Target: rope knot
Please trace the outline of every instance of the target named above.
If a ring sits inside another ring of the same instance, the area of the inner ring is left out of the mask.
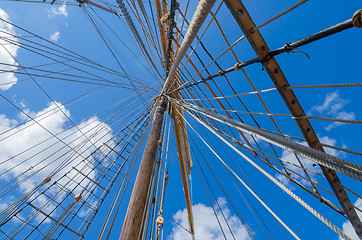
[[[168,12],[166,13],[162,16],[160,20],[161,24],[167,23],[170,19],[170,13]]]

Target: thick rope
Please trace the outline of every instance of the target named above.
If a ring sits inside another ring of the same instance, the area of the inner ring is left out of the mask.
[[[198,122],[207,128],[216,136],[230,147],[247,161],[257,169],[285,192],[289,195],[305,208],[315,216],[344,239],[350,240],[352,239],[348,236],[332,223],[327,219],[310,206],[295,194],[276,179],[268,173],[258,165],[240,151],[226,140],[214,131],[214,130],[204,123],[198,118],[192,114],[188,111],[191,116],[195,118]],[[226,167],[227,165],[223,162]],[[232,173],[235,175],[234,171]],[[237,178],[241,181],[239,177]]]
[[[175,73],[178,68],[181,61],[190,47],[197,34],[206,18],[211,10],[216,0],[201,0],[194,14],[190,25],[184,38],[181,46],[175,58],[168,76],[162,89],[161,94],[164,94],[169,86],[171,86]]]
[[[130,29],[136,40],[139,44],[141,48],[144,52],[152,65],[156,70],[157,68],[155,64],[143,42],[133,22],[125,5],[122,0],[117,0],[117,3],[121,11],[124,18],[125,18],[126,22]]]
[[[206,115],[220,122],[222,122],[228,125],[236,128],[253,136],[261,139],[267,142],[299,155],[319,164],[339,172],[343,174],[351,177],[357,180],[362,181],[362,166],[328,154],[305,146],[295,142],[280,137],[269,133],[261,129],[241,123],[233,119],[228,118],[224,116],[210,111],[201,107],[186,103],[182,103],[182,106],[190,110],[196,111],[204,115]]]

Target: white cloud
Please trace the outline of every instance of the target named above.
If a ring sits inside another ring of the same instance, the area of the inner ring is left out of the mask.
[[[339,119],[349,120],[353,120],[356,118],[354,112],[347,112],[343,110],[344,106],[348,104],[350,100],[343,99],[338,93],[338,91],[336,91],[331,93],[327,93],[323,103],[320,105],[314,106],[311,110],[319,113]],[[346,123],[338,122],[333,122],[331,123],[325,127],[324,126],[325,130],[329,131],[334,128],[345,124]]]
[[[57,15],[62,15],[66,17],[68,16],[68,14],[67,9],[65,4],[62,5],[58,7],[51,6],[50,10],[48,10],[48,17],[51,18],[56,16]]]
[[[356,233],[354,229],[349,221],[345,221],[342,226],[343,230],[344,233],[348,235],[348,236],[352,238],[352,240],[359,240],[359,238]],[[353,204],[360,209],[362,209],[362,199],[359,199]],[[362,213],[358,211],[356,211],[360,219],[362,219]],[[341,239],[343,238],[339,237],[340,240],[343,240]]]
[[[10,119],[5,116],[0,114],[0,133],[7,132],[0,135],[0,139],[5,139],[0,142],[0,179],[4,181],[19,177],[15,180],[21,184],[13,191],[0,200],[3,204],[11,204],[15,195],[17,195],[15,199],[34,188],[66,159],[70,156],[70,161],[57,173],[52,178],[52,182],[56,180],[60,184],[64,184],[68,182],[67,178],[60,179],[66,173],[69,178],[75,177],[75,180],[81,182],[77,188],[75,182],[67,183],[67,189],[75,188],[74,193],[80,192],[80,188],[85,186],[91,182],[87,179],[80,181],[85,178],[72,168],[75,166],[91,179],[96,176],[93,170],[93,163],[90,158],[86,165],[83,160],[93,152],[97,146],[98,147],[112,137],[111,128],[102,122],[98,118],[93,117],[77,125],[82,132],[80,132],[74,127],[67,129],[69,125],[68,119],[70,112],[62,104],[53,102],[44,109],[38,112],[26,111],[48,130],[54,134],[60,134],[57,136],[65,142],[63,143],[53,137],[53,138],[39,145],[38,144],[53,136],[37,124],[31,121],[17,127],[18,119]],[[47,199],[41,194],[34,203],[39,205]],[[78,151],[83,157],[76,154],[71,157],[73,151],[67,152],[71,149],[64,144],[65,143]],[[104,130],[99,134],[92,136],[98,129],[101,124]],[[46,208],[46,212],[50,212],[56,206],[51,204]],[[54,194],[59,190],[55,187],[48,193]],[[22,152],[34,146],[36,147],[19,155]],[[86,141],[86,137],[91,140],[94,145]],[[62,198],[63,194],[59,194],[56,199]],[[80,147],[79,143],[87,142]],[[58,111],[57,105],[63,111]],[[9,162],[5,160],[12,158]],[[0,208],[5,207],[1,204]],[[22,182],[23,178],[27,180]]]
[[[9,34],[16,34],[13,26],[0,20],[0,31],[1,29],[0,36],[0,90],[7,90],[13,86],[18,80],[14,73],[8,71],[15,71],[18,69],[13,65],[16,65],[16,61],[14,59],[17,55],[19,47],[13,44],[10,44],[2,38],[6,38],[9,40],[17,42],[17,39]],[[6,21],[10,22],[10,18],[8,14],[4,10],[0,9],[0,17]]]
[[[322,105],[318,105],[313,107],[312,110],[316,111],[320,113],[324,113],[326,112],[330,114],[336,113],[337,112],[343,108],[348,102],[347,100],[341,98],[337,91],[331,93],[327,93],[327,94],[324,101]]]
[[[291,176],[300,182],[305,185],[312,186],[308,180],[301,177],[299,175],[306,177],[304,170],[299,167],[293,166],[295,165],[300,166],[298,160],[295,156],[294,153],[286,150],[283,150],[281,158],[289,163],[283,164],[288,168],[296,173],[291,173]],[[306,169],[311,170],[318,173],[321,173],[321,170],[316,163],[308,159],[298,156],[300,161]],[[325,136],[320,138],[320,142],[324,143],[329,145],[336,146],[338,140]],[[291,184],[289,179],[279,173],[275,176],[285,185],[289,187],[293,188]],[[330,148],[325,148],[325,152],[333,156],[339,157],[343,156],[343,154],[334,149]],[[315,181],[314,174],[309,172],[308,173],[312,181]],[[308,145],[304,142],[297,142],[305,146]]]
[[[60,33],[57,31],[55,32],[50,36],[50,40],[56,42],[58,41],[60,37]]]
[[[192,206],[195,226],[195,239],[200,240],[222,240],[224,239],[213,210],[212,207],[209,207],[203,204],[199,203]],[[223,198],[219,198],[218,201],[228,223],[235,237],[235,239],[242,240],[250,239],[249,235],[240,221],[235,215],[232,215]],[[183,229],[177,225],[174,225],[172,232],[166,239],[173,240],[182,240],[191,239],[190,234]],[[187,214],[187,209],[184,209],[177,212],[173,217],[173,218],[183,226],[189,226]],[[231,234],[228,228],[222,215],[220,210],[216,210],[217,215],[221,223],[221,225],[225,233],[227,239],[233,239]]]
[[[351,112],[349,113],[345,111],[343,111],[336,113],[334,116],[339,119],[350,120],[355,120],[356,118],[354,112]],[[328,125],[329,126],[324,127],[327,131],[331,130],[331,129],[345,124],[347,123],[339,122],[334,122]]]

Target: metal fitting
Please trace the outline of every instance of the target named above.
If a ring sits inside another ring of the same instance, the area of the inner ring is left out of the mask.
[[[236,63],[233,68],[234,68],[235,71],[238,71],[242,69],[239,65],[241,63]]]

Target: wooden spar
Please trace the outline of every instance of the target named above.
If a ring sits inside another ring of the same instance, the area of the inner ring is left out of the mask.
[[[179,122],[180,115],[178,111],[178,110],[173,107],[172,110],[172,116],[173,122],[176,141],[178,155],[180,166],[181,174],[183,185],[183,187],[186,203],[190,228],[190,233],[194,235],[194,226],[192,208],[190,193],[188,180],[187,175],[185,160],[185,156],[183,146],[183,144],[187,144],[188,143],[183,143],[182,138],[180,120]]]
[[[190,232],[193,236],[194,232],[194,225],[192,207],[190,192],[189,184],[187,175],[191,170],[191,159],[190,155],[189,142],[188,142],[183,110],[179,107],[173,104],[172,109],[172,117],[174,129],[178,155],[183,186],[187,210],[190,229]],[[171,95],[171,96],[177,99],[180,99],[180,93],[175,93]],[[177,76],[176,78],[174,88],[177,88],[179,85],[179,80]],[[187,166],[186,168],[185,159],[187,162]]]
[[[153,169],[155,162],[156,155],[158,147],[158,142],[161,133],[164,113],[167,105],[167,101],[165,98],[161,98],[161,99],[158,103],[149,134],[145,149],[143,154],[138,172],[132,193],[123,225],[119,240],[135,240],[139,239],[139,235],[141,231],[144,212],[148,204],[149,200],[147,196],[149,195],[148,192],[150,185],[152,182]]]
[[[259,58],[263,59],[269,52],[269,48],[259,30],[252,31],[256,26],[243,4],[240,0],[226,0],[224,1],[251,45]],[[269,75],[279,92],[292,115],[296,117],[306,116],[301,106],[292,89],[289,88],[289,84],[279,65],[274,57],[271,57],[264,61],[263,66]],[[335,171],[323,166],[320,166],[324,174],[351,223],[360,239],[362,239],[362,225],[360,220],[356,213],[354,207],[346,193],[346,192]],[[320,151],[324,151],[315,132],[307,118],[299,118],[295,120],[306,141],[310,147]]]
[[[187,171],[190,175],[191,167],[191,160],[190,153],[189,144],[188,140],[186,136],[186,129],[184,119],[184,115],[182,109],[176,106],[173,106],[171,111],[173,122],[176,143],[179,161],[182,180],[184,193],[188,215],[189,224],[190,228],[190,232],[193,236],[194,232],[194,225],[190,192],[189,184],[187,176]],[[167,47],[166,39],[164,35],[164,26],[159,21],[159,28],[161,35],[161,39],[163,55],[166,56],[165,61],[167,61]],[[177,34],[176,38],[169,39],[171,48],[170,55],[171,58],[174,59],[174,52],[172,44],[172,41],[175,41],[176,47],[176,52],[178,52],[179,46],[179,38]],[[171,86],[171,88],[179,87],[179,79],[176,73],[175,78],[174,86]],[[164,14],[167,14],[167,6],[165,1],[162,1],[163,5]],[[180,99],[180,93],[176,93],[171,95],[173,98]],[[161,12],[160,6],[156,2],[156,12]],[[185,155],[188,164],[188,168],[186,168],[185,159]],[[170,69],[166,69],[167,65],[165,63],[165,68],[166,74]],[[169,31],[169,27],[166,27],[166,31]]]
[[[184,193],[186,204],[187,210],[190,229],[190,233],[194,236],[194,224],[190,191],[188,179],[187,174],[188,172],[190,175],[191,168],[190,164],[191,160],[190,154],[189,143],[187,137],[186,129],[183,110],[179,107],[174,105],[172,107],[172,117],[174,129],[180,168],[183,186]],[[176,73],[175,80],[173,88],[179,88],[179,79]],[[180,93],[175,93],[170,96],[180,100]],[[178,50],[178,38],[176,38],[176,47]],[[173,51],[170,52],[173,59],[174,57]],[[188,162],[187,167],[186,168],[185,160]]]
[[[159,29],[158,27],[159,31],[161,44],[162,48],[163,60],[164,64],[166,60],[166,38],[165,34],[164,27],[161,21],[162,15],[162,11],[161,7],[160,0],[155,0],[155,6],[158,23]]]
[[[187,172],[190,176],[191,174],[192,163],[191,159],[190,148],[189,142],[187,136],[187,132],[186,125],[185,121],[183,108],[179,108],[177,109],[180,115],[179,121],[180,121],[182,137],[183,139],[183,143],[185,152],[185,156],[187,165]],[[177,54],[180,45],[179,42],[179,35],[177,30],[176,33],[176,39],[173,39],[176,41],[174,41],[176,45],[176,51],[175,51]],[[175,87],[176,88],[180,87],[179,86],[180,80],[179,76],[176,76]],[[180,93],[176,93],[178,94],[174,94],[175,98],[180,99]],[[186,53],[185,56],[187,56]]]
[[[187,171],[190,176],[191,172],[192,164],[191,158],[189,142],[187,136],[187,132],[186,125],[184,117],[184,112],[182,108],[179,109],[181,118],[180,119],[181,128],[183,141],[184,142],[185,154],[186,161],[187,165]]]

